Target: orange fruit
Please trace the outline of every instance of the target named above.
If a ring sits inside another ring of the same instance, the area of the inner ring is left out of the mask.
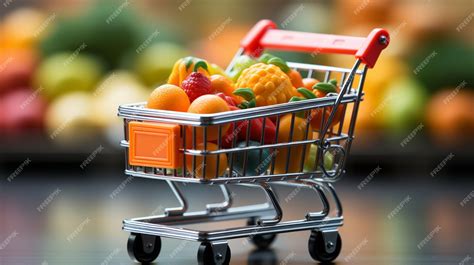
[[[158,87],[153,91],[149,97],[147,104],[147,108],[174,111],[186,112],[190,106],[190,102],[188,97],[184,91],[180,87],[173,85],[169,84],[165,84]]]
[[[312,87],[316,84],[320,82],[319,80],[312,78],[305,78],[301,81],[303,82],[303,86],[310,91],[313,91],[313,88]]]
[[[287,74],[289,77],[293,86],[296,88],[299,88],[304,86],[301,75],[297,70],[291,69]]]
[[[204,114],[208,114],[228,111],[230,110],[228,104],[223,99],[218,96],[209,94],[201,96],[194,100],[187,110],[191,113]],[[219,136],[219,125],[211,126],[207,126],[207,136],[206,140],[211,141],[216,140],[224,135],[228,128],[230,124],[221,125],[221,132]],[[202,142],[204,141],[203,137],[205,128],[203,127],[197,127],[196,132],[197,142]],[[188,126],[188,130],[191,130],[193,128]]]
[[[221,176],[224,174],[227,167],[227,160],[225,154],[214,155],[207,155],[205,161],[205,169],[204,166],[204,156],[196,156],[195,163],[195,169],[193,173],[193,155],[186,155],[186,167],[190,174],[200,178],[210,179]],[[206,142],[206,149],[209,151],[213,151],[218,150],[218,146],[214,143]],[[204,150],[204,143],[200,143],[196,145],[196,150]],[[219,160],[219,166],[216,165]]]
[[[212,93],[216,94],[220,92],[224,93],[226,95],[231,97],[235,100],[237,104],[241,103],[243,101],[241,97],[235,96],[233,93],[234,89],[234,85],[232,81],[228,78],[222,75],[216,74],[211,76],[210,77],[211,85],[211,89]]]

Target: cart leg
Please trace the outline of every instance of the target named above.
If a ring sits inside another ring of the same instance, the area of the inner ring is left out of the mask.
[[[228,185],[222,184],[224,185],[219,185],[224,196],[224,202],[220,203],[210,204],[205,205],[208,212],[215,212],[224,211],[232,207],[233,201],[233,196],[228,187],[226,186]]]
[[[319,212],[309,212],[306,214],[306,218],[308,221],[313,220],[319,220],[324,218],[327,217],[330,211],[330,205],[326,195],[324,191],[321,187],[319,183],[310,181],[295,181],[295,183],[296,183],[307,186],[313,190],[318,194],[323,206],[323,210]]]
[[[279,203],[276,195],[272,188],[268,183],[263,182],[259,184],[265,191],[276,212],[276,216],[275,217],[271,219],[267,219],[261,218],[257,220],[257,224],[263,226],[274,225],[278,223],[282,220],[283,213],[281,207]]]
[[[178,201],[179,201],[180,205],[179,207],[167,208],[164,211],[167,216],[175,216],[182,215],[186,212],[188,208],[188,204],[185,198],[175,183],[169,180],[166,180],[166,181],[170,187]]]

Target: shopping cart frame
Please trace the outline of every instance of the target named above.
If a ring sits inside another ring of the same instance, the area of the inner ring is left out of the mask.
[[[334,260],[340,252],[341,244],[338,228],[343,225],[343,212],[341,203],[335,190],[331,183],[337,181],[344,173],[344,168],[354,135],[354,129],[359,105],[363,98],[363,86],[367,70],[373,67],[381,51],[388,45],[389,37],[387,31],[379,29],[375,30],[366,38],[360,38],[330,35],[300,33],[278,30],[273,22],[264,19],[258,23],[242,41],[241,46],[226,71],[231,70],[237,57],[243,54],[249,54],[256,57],[266,48],[303,51],[308,52],[354,54],[357,58],[352,68],[345,68],[288,62],[290,68],[308,72],[306,76],[311,77],[316,72],[325,72],[324,81],[328,81],[334,74],[339,74],[342,87],[340,92],[326,97],[229,112],[210,114],[198,114],[146,109],[144,103],[126,104],[119,107],[119,116],[124,118],[124,129],[125,139],[120,143],[126,150],[126,167],[125,174],[136,177],[165,180],[181,206],[166,209],[162,215],[134,218],[123,221],[123,230],[131,233],[128,244],[128,250],[131,257],[140,262],[150,262],[158,256],[161,246],[161,237],[202,242],[198,254],[198,263],[203,264],[227,264],[230,260],[230,250],[227,244],[227,240],[249,236],[258,247],[268,247],[278,233],[312,230],[309,242],[309,252],[314,259],[325,262]],[[326,152],[337,152],[339,158],[334,169],[325,169],[320,158],[318,170],[307,172],[288,172],[288,165],[286,174],[273,174],[273,169],[265,174],[257,176],[241,176],[233,174],[232,164],[226,176],[211,178],[196,177],[194,160],[190,178],[184,163],[182,172],[171,170],[131,165],[128,156],[129,142],[128,135],[129,121],[152,122],[180,124],[185,138],[186,127],[193,127],[193,144],[196,140],[195,127],[202,127],[206,130],[211,126],[219,126],[219,133],[223,124],[273,116],[277,115],[277,124],[281,115],[290,114],[294,117],[297,112],[310,112],[315,108],[325,109],[332,107],[327,120],[323,119],[318,138],[285,143],[264,144],[258,147],[247,146],[243,148],[233,147],[229,149],[207,150],[199,150],[194,146],[190,149],[184,144],[180,151],[189,156],[219,156],[226,153],[232,157],[233,153],[268,148],[291,148],[300,145],[305,147],[312,143],[318,146],[318,155],[323,158]],[[283,211],[273,185],[280,185],[307,188],[316,192],[323,208],[320,212],[308,212],[304,218],[299,220],[282,221]],[[221,188],[224,199],[221,203],[208,204],[204,211],[188,212],[189,202],[178,186],[177,182],[216,185]],[[260,188],[267,196],[267,202],[259,205],[233,207],[233,197],[229,189],[232,184]],[[187,228],[183,225],[237,219],[249,219],[247,226],[205,231]],[[331,124],[337,110],[340,106],[344,108],[342,120],[335,132]],[[343,122],[349,105],[353,106],[347,133],[343,133]],[[358,85],[353,88],[353,82],[358,76]]]

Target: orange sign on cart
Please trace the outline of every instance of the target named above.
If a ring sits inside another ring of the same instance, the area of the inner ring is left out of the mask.
[[[129,162],[131,165],[164,168],[177,168],[181,166],[181,158],[179,152],[179,148],[181,144],[180,126],[175,124],[138,122],[133,121],[129,123]]]

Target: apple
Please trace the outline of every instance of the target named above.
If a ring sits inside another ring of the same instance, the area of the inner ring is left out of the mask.
[[[188,52],[179,45],[172,43],[166,43],[162,42],[151,45],[142,51],[137,55],[134,68],[136,73],[147,86],[151,87],[155,87],[166,82],[172,70],[174,63],[180,58],[187,56]]]
[[[44,92],[48,99],[52,99],[71,91],[90,91],[94,89],[102,74],[102,66],[94,57],[87,55],[71,53],[59,53],[47,58],[41,63],[35,75],[35,83],[37,87],[44,87]]]

